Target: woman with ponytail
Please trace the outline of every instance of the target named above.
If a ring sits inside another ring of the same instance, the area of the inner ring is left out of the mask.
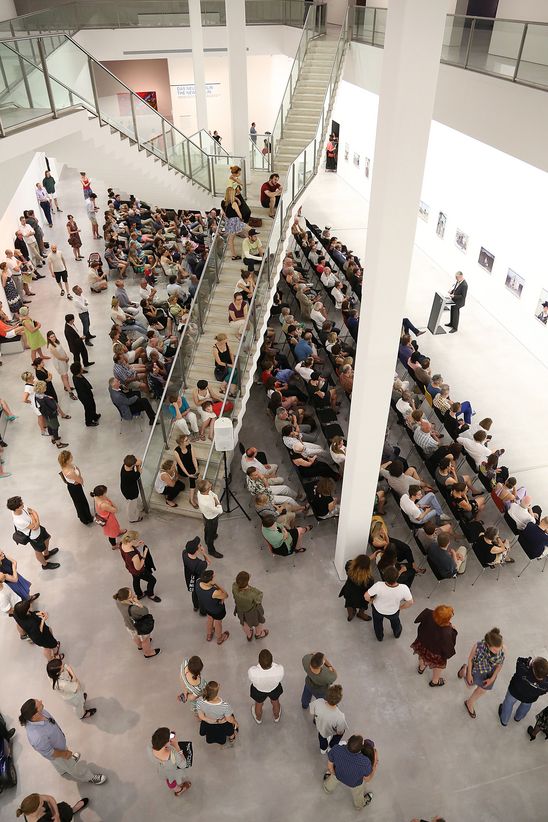
[[[475,702],[488,691],[492,689],[504,662],[506,650],[504,645],[502,636],[498,628],[492,628],[485,636],[483,640],[478,641],[471,649],[467,663],[462,665],[458,673],[459,678],[465,678],[466,684],[470,687],[476,686],[472,694],[464,703],[470,717],[476,719],[476,713],[474,707]]]
[[[51,680],[53,690],[59,691],[64,699],[73,706],[78,717],[83,720],[93,716],[96,712],[96,708],[86,709],[85,703],[87,698],[87,693],[84,692],[81,684],[73,670],[69,665],[63,663],[62,659],[56,658],[51,660],[47,663],[46,670],[48,676]]]
[[[23,816],[26,822],[69,822],[73,819],[74,815],[84,809],[89,803],[89,798],[82,798],[72,807],[66,802],[57,803],[52,796],[33,793],[24,798],[16,812],[17,817]]]
[[[196,706],[198,717],[201,721],[200,728],[200,735],[205,737],[208,744],[216,743],[224,746],[228,738],[230,747],[234,744],[239,727],[230,704],[223,700],[219,695],[220,685],[214,681],[210,681],[203,687],[202,694],[196,701]]]

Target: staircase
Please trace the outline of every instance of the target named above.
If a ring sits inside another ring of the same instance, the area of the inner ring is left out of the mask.
[[[314,38],[309,42],[292,96],[289,111],[283,124],[281,136],[274,147],[273,170],[284,179],[291,164],[303,150],[315,137],[332,71],[338,42],[324,35]]]

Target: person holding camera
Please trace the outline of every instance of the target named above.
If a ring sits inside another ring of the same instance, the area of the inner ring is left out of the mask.
[[[154,627],[154,621],[147,608],[138,601],[137,596],[126,587],[118,590],[113,596],[124,623],[126,629],[139,650],[142,651],[145,658],[157,656],[160,652],[159,648],[153,649],[151,642],[151,632]]]
[[[138,601],[146,596],[153,601],[158,603],[162,600],[155,595],[154,591],[156,583],[156,579],[152,572],[156,569],[148,547],[139,538],[139,533],[135,531],[127,531],[122,538],[120,545],[120,550],[122,557],[127,569],[132,577],[134,591]],[[147,588],[145,594],[142,593],[141,582],[147,582]],[[138,549],[142,547],[142,552]]]
[[[179,742],[174,731],[166,727],[161,727],[154,732],[151,739],[151,746],[149,750],[149,755],[156,768],[157,773],[164,779],[169,789],[173,791],[175,796],[179,796],[190,789],[191,782],[183,779],[184,771],[192,765],[192,743]]]

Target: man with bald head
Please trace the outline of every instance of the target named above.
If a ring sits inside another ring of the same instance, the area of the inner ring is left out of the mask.
[[[62,252],[58,251],[57,244],[52,244],[46,262],[51,275],[56,281],[59,287],[60,292],[60,296],[65,296],[65,291],[68,300],[73,300],[68,281],[68,274],[66,262]]]

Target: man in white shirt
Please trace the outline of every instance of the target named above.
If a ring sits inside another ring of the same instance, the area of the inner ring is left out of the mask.
[[[25,217],[20,217],[20,231],[23,237],[31,255],[33,264],[40,267],[43,263],[35,233],[35,231],[31,225],[27,223]]]
[[[65,295],[65,288],[67,293],[67,299],[72,300],[73,298],[69,291],[70,287],[68,281],[68,274],[66,262],[62,252],[59,252],[56,244],[52,244],[46,262],[51,275],[56,281],[59,287],[61,296]]]
[[[257,458],[258,451],[255,447],[251,447],[246,450],[241,459],[241,468],[245,475],[249,467],[254,467],[264,477],[270,478],[272,484],[272,479],[276,485],[275,481],[278,469],[278,464],[262,464]],[[280,484],[282,481],[280,478]]]
[[[38,203],[42,210],[49,226],[51,229],[53,226],[51,212],[51,203],[50,196],[41,183],[36,183],[36,196]]]
[[[78,311],[80,320],[83,328],[85,343],[89,346],[93,346],[92,340],[97,336],[90,333],[90,319],[88,310],[89,306],[87,299],[83,296],[83,292],[80,286],[77,285],[72,288],[74,295],[74,308]]]
[[[310,357],[300,362],[295,365],[295,371],[304,381],[308,383],[314,371],[314,361],[312,357]]]
[[[197,493],[196,497],[199,509],[202,514],[204,525],[204,538],[208,551],[209,555],[218,558],[223,558],[223,554],[216,551],[214,543],[218,535],[218,521],[223,512],[223,509],[216,494],[213,493],[211,484],[208,480],[201,479],[196,483]]]
[[[473,459],[478,469],[482,462],[486,461],[492,451],[484,444],[487,437],[485,430],[477,430],[472,438],[464,436],[460,436],[457,438],[457,442],[462,445],[467,454]],[[502,449],[499,453],[503,453]]]
[[[443,514],[442,509],[434,493],[430,492],[424,495],[419,485],[412,485],[407,494],[403,494],[400,499],[400,507],[414,525],[422,525],[431,519],[435,519],[438,526],[441,521],[447,521],[451,518]]]
[[[251,684],[250,689],[250,695],[254,702],[251,707],[251,712],[254,719],[260,725],[262,721],[263,705],[267,698],[271,700],[274,722],[279,722],[281,715],[281,706],[278,698],[283,693],[282,680],[284,676],[284,669],[282,665],[273,662],[272,652],[264,648],[259,652],[258,665],[251,666],[248,670],[248,677]]]
[[[537,523],[541,513],[541,509],[537,506],[531,508],[532,498],[529,496],[524,496],[521,500],[512,502],[508,510],[508,514],[515,523],[518,530],[523,531],[529,522]]]
[[[318,444],[309,442],[303,443],[301,435],[296,433],[291,425],[287,425],[281,431],[284,445],[291,450],[295,450],[295,444],[299,448],[301,444],[305,447],[301,452],[302,456],[306,458],[314,456],[321,457],[325,459],[328,458],[327,452]]]
[[[337,284],[337,279],[335,275],[332,271],[329,266],[326,265],[320,277],[322,284],[328,289],[332,288]]]
[[[408,391],[403,391],[401,397],[397,400],[396,405],[397,410],[404,418],[410,415],[415,409],[411,393]]]
[[[21,265],[20,261],[15,256],[13,250],[9,249],[5,249],[6,265],[16,287],[19,296],[23,302],[26,302],[24,298],[25,297],[22,280]]]
[[[390,621],[395,639],[401,635],[402,629],[399,612],[413,605],[413,599],[408,586],[398,583],[398,571],[395,566],[388,566],[383,573],[384,581],[377,582],[364,594],[366,601],[372,603],[373,624],[376,637],[379,642],[383,641],[384,633],[383,627],[384,617]]]

